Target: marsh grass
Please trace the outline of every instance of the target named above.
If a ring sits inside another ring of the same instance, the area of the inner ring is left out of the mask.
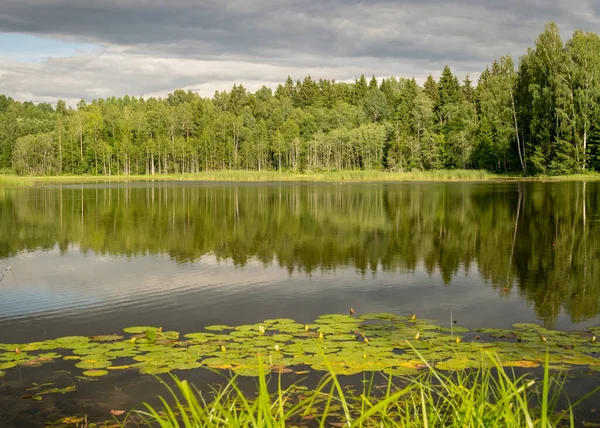
[[[496,174],[481,170],[462,170],[444,170],[397,172],[373,170],[349,170],[314,172],[226,170],[205,172],[193,174],[137,175],[113,175],[109,176],[101,175],[79,175],[34,177],[10,175],[0,175],[0,186],[27,186],[69,183],[91,183],[139,181],[194,181],[217,182],[331,182],[335,183],[348,182],[424,181],[455,181],[459,182],[492,181],[600,181],[600,173],[591,172],[584,174],[580,174],[561,176],[545,176],[525,177],[519,174]]]
[[[269,393],[267,376],[261,371],[257,381],[257,392],[252,398],[239,388],[236,377],[231,378],[225,386],[211,391],[210,398],[184,380],[173,376],[174,388],[161,380],[168,392],[167,398],[160,397],[160,409],[144,402],[143,409],[130,412],[122,426],[126,426],[132,421],[162,428],[187,427],[242,427],[269,428],[293,426],[342,427],[499,427],[552,427],[575,424],[573,408],[598,390],[593,391],[573,404],[569,403],[563,391],[565,377],[550,375],[548,359],[541,380],[529,374],[517,376],[514,371],[505,371],[496,357],[490,355],[492,367],[459,371],[449,375],[430,367],[420,376],[403,378],[384,377],[383,384],[376,382],[380,374],[365,375],[361,391],[356,392],[344,387],[329,365],[329,372],[311,392],[303,390],[296,385],[283,389],[279,376],[275,393]],[[567,403],[561,412],[558,406],[561,399]]]
[[[98,182],[115,181],[198,181],[239,182],[363,182],[386,181],[483,181],[492,179],[496,176],[485,171],[473,170],[451,170],[400,172],[352,170],[319,172],[263,171],[229,170],[191,174],[145,175],[133,175],[93,176],[89,175],[71,176],[26,177],[12,176],[0,176],[1,184],[8,185],[35,185],[59,183]]]
[[[0,175],[0,187],[7,187],[26,186],[30,186],[34,183],[30,177],[24,177],[13,175]]]

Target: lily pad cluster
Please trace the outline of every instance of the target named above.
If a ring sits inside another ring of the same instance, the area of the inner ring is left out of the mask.
[[[542,364],[548,352],[551,367],[566,369],[573,366],[586,366],[600,371],[600,343],[596,342],[595,335],[600,333],[600,327],[593,327],[587,331],[565,332],[547,329],[537,324],[514,324],[512,329],[481,329],[471,330],[453,325],[444,327],[435,321],[384,313],[374,313],[357,316],[335,314],[323,315],[310,324],[300,324],[291,319],[270,319],[258,324],[234,326],[222,325],[207,326],[203,332],[184,334],[151,326],[137,326],[124,329],[124,334],[86,337],[74,336],[24,344],[0,344],[0,373],[21,366],[37,366],[61,359],[72,361],[85,377],[103,376],[117,370],[138,370],[143,374],[158,374],[176,370],[188,370],[203,367],[230,371],[243,376],[258,376],[260,360],[265,372],[301,373],[307,370],[332,370],[338,374],[349,375],[367,371],[381,371],[393,375],[410,375],[430,365],[442,370],[451,371],[493,365],[489,355],[496,357],[504,366],[532,368]]]

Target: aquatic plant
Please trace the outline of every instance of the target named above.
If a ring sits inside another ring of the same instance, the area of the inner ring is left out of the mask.
[[[73,336],[44,341],[21,344],[0,344],[0,374],[17,366],[36,366],[60,359],[73,361],[84,376],[105,376],[120,370],[138,370],[143,374],[157,374],[203,367],[229,371],[242,376],[258,376],[260,371],[277,373],[306,370],[329,371],[341,376],[366,372],[383,372],[394,377],[415,374],[426,367],[424,360],[437,369],[449,372],[466,369],[493,366],[487,355],[491,353],[497,356],[503,367],[535,368],[543,364],[547,354],[550,369],[566,369],[576,366],[585,366],[600,372],[600,344],[593,339],[600,333],[600,327],[593,327],[584,332],[564,332],[545,328],[537,324],[515,323],[512,329],[468,329],[454,325],[445,328],[433,320],[383,313],[355,316],[336,314],[322,315],[311,324],[300,324],[291,319],[270,319],[258,324],[237,326],[215,325],[206,327],[205,331],[181,335],[177,332],[151,326],[137,326],[124,329],[126,335]],[[259,353],[264,358],[261,366],[256,359]],[[327,357],[328,365],[324,363],[321,353]]]
[[[562,379],[550,375],[548,359],[542,380],[527,375],[519,376],[504,369],[500,360],[489,355],[490,367],[471,370],[461,370],[451,375],[436,370],[425,360],[421,360],[429,369],[415,378],[395,378],[388,376],[381,385],[377,383],[374,376],[364,378],[362,391],[344,390],[332,368],[315,389],[311,390],[296,385],[283,389],[279,380],[275,393],[269,393],[267,376],[259,362],[257,395],[249,396],[239,388],[235,376],[222,388],[212,391],[212,399],[185,381],[173,376],[175,388],[162,381],[168,391],[167,398],[160,397],[161,407],[156,407],[144,402],[143,408],[129,412],[122,426],[132,422],[165,428],[180,427],[217,427],[221,426],[282,427],[286,426],[381,427],[488,427],[492,426],[525,427],[555,427],[564,422],[575,425],[573,408],[597,391],[593,391],[560,411],[557,404],[562,394]],[[324,364],[329,366],[325,357]]]

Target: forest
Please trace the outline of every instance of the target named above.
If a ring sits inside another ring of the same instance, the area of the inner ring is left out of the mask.
[[[403,171],[445,169],[483,169],[497,173],[512,172],[527,175],[558,175],[600,170],[600,37],[595,33],[577,31],[563,43],[557,24],[550,23],[516,65],[510,55],[498,59],[483,70],[476,84],[467,77],[460,81],[447,65],[437,81],[431,74],[421,87],[414,79],[390,77],[380,80],[361,76],[352,83],[306,77],[296,82],[290,77],[274,91],[266,86],[251,94],[241,85],[234,85],[229,92],[216,92],[210,100],[190,91],[176,90],[164,98],[111,97],[87,103],[83,100],[71,107],[61,100],[55,106],[45,103],[19,102],[0,94],[0,174],[44,175],[81,174],[108,175],[193,173],[228,169],[288,171],[379,170]]]

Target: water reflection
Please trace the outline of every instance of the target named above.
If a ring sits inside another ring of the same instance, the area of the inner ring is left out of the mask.
[[[166,254],[182,266],[191,261],[227,261],[236,276],[255,265],[283,267],[288,275],[303,277],[354,269],[363,278],[374,278],[392,272],[425,273],[448,284],[471,274],[491,285],[499,297],[517,293],[533,303],[538,317],[551,326],[565,310],[574,322],[588,319],[600,313],[600,216],[600,183],[567,183],[493,183],[255,184],[228,185],[224,184],[156,183],[77,185],[23,189],[0,189],[0,257],[24,257],[23,252],[45,250],[59,254],[92,254],[99,263],[106,255],[107,269],[114,269],[114,258],[133,260]],[[153,297],[169,289],[163,277],[143,280],[146,289],[127,293]],[[76,258],[66,258],[60,277],[53,278],[69,293],[67,272],[80,264]],[[144,276],[137,265],[135,271],[119,273],[121,287],[126,288],[127,275]],[[91,282],[93,299],[102,296],[102,284]],[[79,284],[101,274],[91,271],[78,278]],[[343,275],[335,275],[322,286],[345,280]],[[60,291],[55,287],[48,291],[48,302]],[[43,269],[40,256],[29,266]],[[107,280],[105,293],[114,293],[119,287],[109,287]],[[10,313],[8,302],[4,299],[3,315]],[[177,279],[185,287],[198,283]],[[65,309],[64,298],[57,310]],[[221,277],[220,283],[225,284],[229,279]],[[48,263],[59,263],[55,256]],[[73,302],[81,305],[81,296]]]

